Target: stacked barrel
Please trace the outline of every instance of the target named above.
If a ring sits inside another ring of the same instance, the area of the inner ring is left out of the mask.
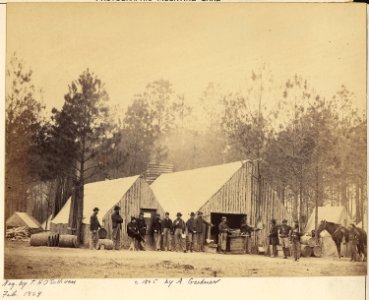
[[[310,257],[312,256],[317,257],[321,257],[322,253],[322,249],[321,247],[315,238],[310,236],[309,236],[306,235],[301,237],[301,253],[303,257]]]

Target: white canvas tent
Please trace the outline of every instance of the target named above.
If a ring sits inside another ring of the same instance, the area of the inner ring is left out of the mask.
[[[242,167],[242,161],[225,164],[188,170],[160,175],[150,186],[158,200],[161,204],[170,214],[174,219],[177,212],[181,212],[184,218],[189,217],[191,212],[201,208],[212,196],[216,194],[219,189]]]
[[[336,223],[346,227],[353,222],[350,215],[346,208],[342,206],[332,206],[326,205],[328,206],[320,207],[318,209],[318,226],[323,219],[327,221]],[[321,234],[322,248],[324,256],[336,256],[337,254],[336,247],[329,233],[324,230]],[[311,233],[311,231],[315,229],[315,208],[311,215],[305,228],[305,233]],[[342,254],[346,249],[341,247]]]
[[[32,233],[34,233],[42,231],[41,225],[40,224],[36,219],[24,212],[16,212],[6,220],[6,227],[7,229],[11,228],[20,227],[25,227]]]
[[[99,208],[98,217],[102,226],[108,231],[108,238],[111,238],[112,225],[111,224],[111,217],[115,205],[119,205],[121,209],[120,213],[123,219],[121,237],[124,246],[128,245],[128,238],[126,232],[126,226],[132,216],[137,216],[142,211],[148,219],[147,224],[157,212],[163,214],[163,209],[157,201],[152,191],[147,183],[138,176],[128,177],[91,183],[84,185],[84,192],[83,219],[83,242],[86,246],[89,241],[89,223],[92,212],[95,207]],[[56,216],[51,221],[51,231],[63,234],[69,234],[73,232],[69,225],[69,219],[72,199],[70,197],[67,202]]]

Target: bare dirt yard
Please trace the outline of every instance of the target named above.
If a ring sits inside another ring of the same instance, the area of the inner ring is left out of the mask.
[[[350,262],[348,258],[301,258],[298,263],[291,259],[271,258],[260,255],[231,255],[203,253],[150,252],[152,251],[140,252],[97,250],[62,248],[32,247],[26,242],[7,242],[5,244],[5,279],[58,278],[140,278],[144,277],[151,278],[174,277],[251,277],[274,276],[342,276],[365,275],[367,271],[367,262]]]

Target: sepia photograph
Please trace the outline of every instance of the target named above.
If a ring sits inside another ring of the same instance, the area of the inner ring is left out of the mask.
[[[217,278],[339,276],[366,276],[368,215],[367,184],[367,14],[366,4],[352,3],[339,4],[227,3],[173,3],[166,5],[161,3],[8,3],[6,10],[6,73],[5,112],[4,279],[75,278],[79,279],[130,278],[190,278],[212,284]]]

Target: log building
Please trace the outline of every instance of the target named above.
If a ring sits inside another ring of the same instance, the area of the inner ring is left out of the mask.
[[[89,242],[89,222],[90,216],[94,207],[99,207],[99,212],[98,217],[102,226],[107,230],[107,238],[111,239],[112,230],[111,217],[115,205],[121,206],[121,213],[123,220],[121,235],[121,239],[123,247],[127,248],[129,243],[126,231],[126,227],[132,216],[138,217],[139,212],[143,212],[148,227],[146,240],[149,248],[153,246],[152,239],[151,225],[156,213],[163,215],[164,211],[156,199],[148,184],[138,176],[134,176],[123,178],[90,183],[85,185],[84,196],[83,225],[83,243],[86,247]],[[51,231],[63,234],[69,234],[73,232],[69,225],[69,219],[71,203],[71,197],[56,216],[51,220]]]

